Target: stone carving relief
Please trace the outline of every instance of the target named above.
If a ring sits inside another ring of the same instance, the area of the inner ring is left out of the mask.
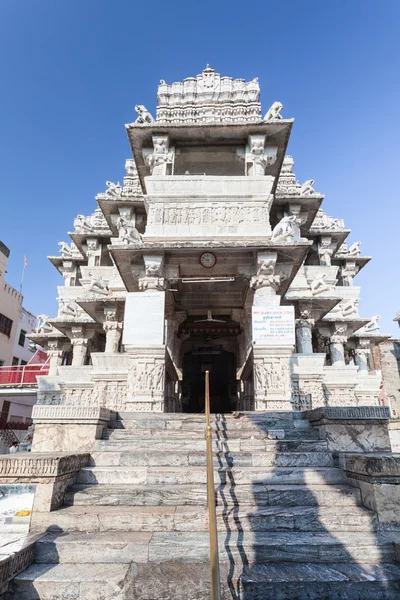
[[[152,123],[155,121],[151,114],[150,113],[146,108],[144,105],[135,105],[135,110],[138,115],[138,116],[135,122],[143,124],[148,123]]]
[[[347,387],[334,387],[323,385],[324,394],[325,402],[326,406],[334,407],[339,406],[357,406],[358,402],[355,394],[354,389]]]
[[[134,222],[122,215],[116,220],[116,225],[118,229],[120,241],[125,244],[130,244],[140,246],[142,243],[142,237],[136,228]]]
[[[100,208],[97,208],[91,216],[78,215],[74,220],[74,232],[82,234],[89,233],[93,233],[97,230],[100,231],[109,230],[108,225]]]
[[[164,387],[165,367],[164,363],[159,363],[154,365],[150,365],[147,363],[140,363],[138,362],[132,366],[132,373],[131,371],[132,379],[132,387],[134,391],[138,390],[163,391]]]
[[[361,251],[360,246],[361,246],[361,242],[359,241],[354,243],[349,247],[348,247],[346,242],[343,243],[339,248],[337,253],[338,255],[345,254],[349,256],[353,256],[355,257],[360,255]]]
[[[148,216],[148,225],[219,225],[223,226],[250,223],[265,223],[269,228],[269,209],[271,201],[270,198],[267,203],[252,205],[240,205],[229,203],[214,203],[210,206],[204,206],[204,204],[183,203],[175,206],[168,205],[164,207],[152,207]]]
[[[283,108],[283,105],[279,102],[274,102],[265,115],[263,120],[265,121],[276,120],[280,120],[284,117],[280,114]]]
[[[76,246],[72,241],[70,245],[68,243],[61,241],[62,242],[58,242],[58,246],[60,246],[60,253],[62,257],[67,258],[71,258],[75,255],[76,257],[76,254],[80,254]]]
[[[300,191],[300,195],[304,196],[313,194],[314,190],[313,186],[315,182],[314,180],[310,179],[301,184]]]
[[[43,314],[37,315],[37,317],[38,322],[36,329],[36,333],[48,333],[53,330],[53,329],[52,325],[48,323],[49,317],[50,316]]]
[[[115,183],[114,183],[110,181],[106,181],[107,188],[106,193],[105,191],[106,196],[111,196],[109,197],[115,198],[115,197],[119,198],[122,196],[123,190],[123,186],[121,186],[119,182]]]
[[[320,381],[314,380],[307,381],[292,381],[292,400],[293,410],[300,410],[298,411],[309,410],[322,406],[324,406],[325,402],[322,386]]]
[[[354,243],[353,243],[348,250],[348,254],[351,256],[358,256],[361,254],[361,250],[360,248],[361,242],[359,241]]]
[[[313,295],[317,295],[331,290],[333,286],[326,281],[327,275],[326,273],[320,273],[315,275],[314,279],[310,283],[310,288]]]
[[[375,315],[377,316],[372,317],[370,321],[364,326],[357,331],[357,335],[370,333],[371,332],[377,332],[380,330],[380,326],[378,325],[378,321],[381,319],[380,315]]]
[[[126,381],[102,381],[96,381],[94,385],[93,396],[95,402],[97,406],[104,407],[111,410],[126,410],[127,390],[127,385]]]
[[[276,252],[270,254],[259,254],[257,258],[257,271],[255,275],[251,277],[250,283],[250,287],[256,290],[265,287],[272,287],[276,292],[285,276],[275,275],[275,270],[277,258]]]
[[[358,318],[358,312],[359,298],[354,298],[356,299],[352,299],[345,301],[341,302],[337,305],[330,311],[329,316],[348,318],[352,317],[353,318]]]
[[[287,366],[278,362],[278,363],[271,362],[271,363],[254,363],[255,379],[255,386],[257,391],[266,393],[271,391],[275,392],[278,390],[286,390],[289,382],[289,371]]]
[[[311,226],[311,229],[322,230],[344,230],[344,223],[343,219],[339,219],[329,216],[320,208],[317,213]]]
[[[66,299],[58,298],[59,306],[59,316],[64,316],[68,318],[78,318],[82,312],[80,308],[75,301]]]
[[[281,219],[274,228],[272,232],[272,241],[287,242],[291,242],[300,240],[300,220],[294,215],[289,215],[291,216],[286,216]]]
[[[318,252],[321,265],[327,266],[331,266],[331,258],[333,254],[333,249],[329,246],[331,246],[331,237],[327,237],[323,236],[318,246]]]
[[[248,165],[247,170],[248,175],[253,176],[264,176],[266,167],[273,165],[275,163],[277,156],[277,147],[273,146],[269,147],[265,147],[265,135],[250,135],[246,149],[246,161]]]
[[[146,161],[150,168],[150,173],[153,175],[166,175],[166,166],[173,163],[174,155],[174,149],[169,149],[169,138],[167,134],[163,136],[153,136],[153,152],[146,155]]]
[[[101,276],[96,276],[93,272],[89,272],[90,282],[85,288],[87,292],[89,292],[105,296],[109,296],[109,289],[107,284]]]

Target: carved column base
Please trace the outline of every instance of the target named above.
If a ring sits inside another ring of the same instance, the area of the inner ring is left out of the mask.
[[[308,410],[325,405],[325,401],[323,387],[323,368],[325,360],[325,354],[314,354],[310,355],[296,354],[293,357],[293,370],[292,379],[293,393],[292,397],[293,409],[298,410]]]
[[[166,359],[166,349],[164,345],[141,347],[126,346],[126,351],[129,356],[129,361],[127,383],[126,411],[137,412],[164,412],[165,365]]]
[[[341,368],[339,367],[333,366],[324,368],[324,373],[323,386],[326,406],[337,406],[350,407],[359,405],[355,392],[355,390],[357,383],[357,367],[345,366]]]

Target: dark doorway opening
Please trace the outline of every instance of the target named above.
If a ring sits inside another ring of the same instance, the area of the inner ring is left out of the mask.
[[[192,350],[186,353],[183,360],[183,412],[200,413],[204,412],[205,400],[205,371],[210,371],[210,397],[211,413],[224,413],[234,411],[236,407],[237,388],[236,371],[236,361],[234,353],[224,350],[221,345],[204,346],[198,345],[193,345]]]

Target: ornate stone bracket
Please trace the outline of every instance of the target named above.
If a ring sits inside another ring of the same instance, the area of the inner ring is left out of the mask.
[[[249,176],[264,176],[266,168],[274,164],[276,160],[278,148],[276,146],[266,147],[265,144],[266,135],[250,135],[248,139],[248,144],[246,147],[245,159],[246,157],[246,171]]]

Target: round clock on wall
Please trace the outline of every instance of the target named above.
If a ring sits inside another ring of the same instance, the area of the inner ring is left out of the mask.
[[[200,263],[203,267],[208,268],[212,268],[216,263],[216,258],[214,254],[210,252],[204,252],[200,257]]]

